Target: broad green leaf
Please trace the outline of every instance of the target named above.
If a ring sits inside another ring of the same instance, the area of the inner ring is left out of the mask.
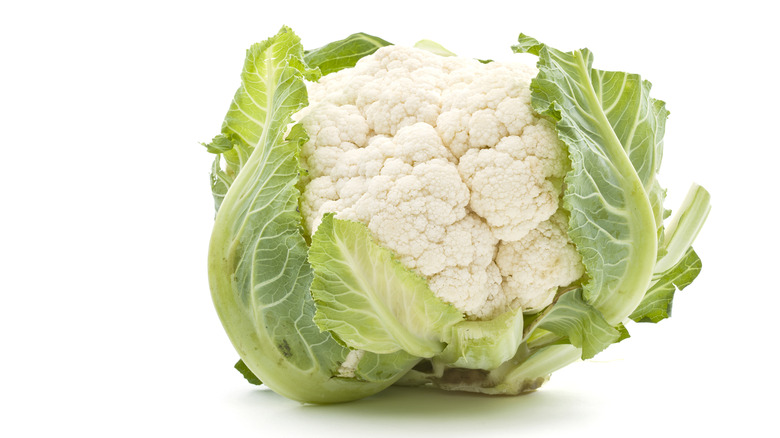
[[[296,186],[299,172],[298,153],[306,138],[302,129],[295,129],[285,138],[293,114],[308,104],[304,77],[314,77],[303,63],[303,50],[296,35],[285,26],[276,36],[249,48],[240,83],[221,130],[239,159],[235,179],[231,182],[217,213],[209,251],[209,280],[215,306],[225,329],[247,368],[273,390],[287,397],[304,402],[326,403],[350,400],[376,393],[393,382],[414,365],[416,359],[399,360],[399,356],[370,357],[365,360],[387,361],[388,379],[378,382],[366,382],[358,376],[353,379],[333,379],[350,351],[318,329],[313,320],[315,308],[308,290],[313,274],[307,259],[307,247],[301,232],[301,217],[297,209],[300,194]],[[227,156],[228,143],[220,138],[209,146]]]
[[[272,96],[263,75],[270,66],[262,66],[258,64],[260,54],[265,54],[267,49],[277,47],[269,43],[273,38],[252,46],[248,51],[242,75],[242,84],[235,94],[221,129],[222,133],[218,135],[208,144],[204,145],[209,152],[216,154],[211,173],[212,193],[218,211],[229,188],[261,140],[260,136],[265,132],[262,128],[269,115],[268,111],[273,106],[272,102],[255,100],[259,98],[268,98]],[[310,80],[317,80],[319,75],[318,71],[305,67],[301,56],[288,56],[288,54],[276,53],[285,57],[284,61],[300,75]],[[300,90],[291,95],[293,99],[300,94]],[[283,31],[274,38],[283,39]],[[305,101],[299,109],[307,104]]]
[[[635,75],[619,72],[608,72],[592,69],[592,55],[587,49],[565,52],[558,51],[521,34],[518,44],[512,48],[518,52],[529,52],[539,56],[539,73],[532,83],[532,105],[536,111],[554,119],[560,139],[567,145],[573,168],[566,177],[566,189],[563,205],[570,213],[569,234],[582,256],[590,280],[584,285],[583,298],[600,312],[609,325],[616,325],[628,316],[639,303],[648,287],[657,255],[658,232],[652,203],[645,189],[645,184],[653,185],[663,124],[659,120],[666,116],[662,103],[649,98],[649,83]]]
[[[701,261],[693,249],[689,248],[678,264],[661,274],[647,292],[644,298],[638,307],[629,317],[635,321],[640,322],[651,322],[656,323],[670,316],[673,297],[676,290],[681,290],[693,282],[700,272],[702,265]]]
[[[305,60],[307,65],[313,68],[318,68],[323,76],[346,68],[354,67],[360,59],[373,53],[380,48],[391,44],[383,39],[363,33],[355,33],[342,40],[330,43],[322,47],[305,52]]]
[[[523,340],[523,315],[522,308],[505,312],[491,320],[483,321],[462,321],[453,326],[444,351],[437,358],[449,366],[478,369],[493,369],[514,356]]]
[[[310,289],[317,306],[315,321],[322,330],[331,332],[348,347],[379,353],[391,353],[403,350],[417,357],[430,357],[444,350],[443,342],[452,326],[463,319],[462,314],[452,306],[441,301],[429,288],[425,279],[405,268],[390,251],[375,243],[368,229],[361,223],[336,219],[330,214],[326,214],[313,236],[309,256],[316,275]]]
[[[575,99],[579,102],[587,98],[587,94],[592,94],[618,141],[627,154],[646,191],[650,192],[655,182],[661,162],[666,120],[669,114],[664,102],[650,97],[651,83],[642,79],[639,75],[622,72],[597,70],[589,67],[593,57],[587,49],[565,53],[548,47],[533,38],[521,34],[517,44],[512,48],[516,52],[527,52],[540,56],[540,62],[548,62],[542,54],[546,49],[550,61],[560,66],[569,66],[561,71],[569,77],[565,84],[577,84],[582,89],[577,93],[570,94],[567,99]],[[580,59],[584,64],[577,64],[577,53],[585,57]]]
[[[593,86],[604,108],[604,112],[618,139],[625,150],[650,200],[657,231],[657,238],[662,238],[663,220],[666,211],[663,206],[665,191],[657,180],[657,176],[661,163],[666,120],[669,114],[664,102],[650,97],[651,83],[641,79],[639,75],[621,72],[593,70]]]
[[[620,329],[613,328],[594,307],[585,302],[582,297],[581,290],[577,289],[564,293],[551,308],[549,312],[541,316],[537,327],[567,338],[569,342],[576,347],[582,349],[582,359],[589,359],[610,345],[624,338],[627,333],[624,328]]]

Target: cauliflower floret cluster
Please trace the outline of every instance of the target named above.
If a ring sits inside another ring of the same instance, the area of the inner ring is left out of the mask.
[[[536,73],[534,67],[519,63],[483,63],[468,59],[438,56],[419,49],[390,46],[360,60],[356,67],[328,75],[309,85],[310,106],[297,115],[311,139],[302,148],[301,161],[308,174],[304,176],[301,208],[307,231],[313,234],[325,213],[336,212],[336,217],[365,223],[379,243],[393,251],[404,265],[427,278],[433,292],[473,319],[488,319],[510,309],[534,310],[550,303],[559,287],[568,285],[584,275],[580,257],[567,235],[566,216],[559,208],[562,180],[569,168],[567,152],[550,123],[536,115],[531,108],[529,83]]]

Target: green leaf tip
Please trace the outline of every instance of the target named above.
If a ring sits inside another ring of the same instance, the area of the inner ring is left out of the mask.
[[[416,48],[427,51],[434,54],[445,57],[453,57],[458,55],[447,49],[440,44],[431,40],[423,39],[415,43],[413,47]]]
[[[539,56],[540,52],[544,45],[534,38],[521,33],[518,38],[518,43],[512,46],[512,50],[516,53],[528,53]]]
[[[200,143],[206,148],[209,153],[216,154],[220,154],[232,150],[234,146],[232,141],[224,134],[220,134],[215,136],[210,143]]]
[[[330,43],[316,49],[304,51],[304,55],[305,61],[308,66],[319,71],[323,76],[348,68],[354,67],[360,59],[373,53],[380,48],[393,44],[384,39],[364,33],[355,33],[341,40]]]
[[[258,378],[252,372],[243,361],[244,360],[239,359],[237,363],[234,366],[235,369],[239,371],[242,375],[250,384],[255,385],[262,385],[262,381]]]
[[[661,274],[659,278],[651,285],[641,303],[629,317],[636,322],[647,322],[656,323],[671,316],[672,302],[676,291],[682,290],[693,282],[701,271],[702,263],[693,248],[689,248],[678,264]]]

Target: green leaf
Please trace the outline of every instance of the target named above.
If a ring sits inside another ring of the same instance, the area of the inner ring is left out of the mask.
[[[545,46],[536,39],[526,35],[520,34],[518,38],[518,43],[512,46],[512,50],[516,53],[528,53],[539,56],[541,51]]]
[[[651,322],[656,323],[670,316],[673,297],[676,290],[681,290],[693,282],[701,270],[702,265],[701,261],[693,248],[689,248],[687,252],[677,264],[662,274],[649,289],[641,303],[629,317],[633,320],[639,322]]]
[[[537,327],[567,338],[570,343],[576,347],[582,349],[582,359],[591,358],[608,346],[624,338],[628,333],[624,330],[613,328],[595,308],[583,300],[581,290],[577,289],[563,294],[551,308],[549,312],[541,316]]]
[[[628,316],[640,302],[649,284],[656,259],[658,234],[653,206],[644,186],[652,187],[659,158],[658,148],[663,130],[661,119],[665,117],[662,103],[649,98],[650,84],[636,75],[620,72],[608,72],[592,69],[592,54],[586,49],[563,53],[521,34],[517,45],[512,48],[517,52],[529,52],[539,55],[539,73],[532,83],[532,104],[535,110],[554,119],[559,137],[568,147],[573,169],[566,177],[566,189],[563,205],[570,213],[569,234],[582,256],[590,280],[584,285],[583,299],[600,311],[609,325],[616,325]]]
[[[619,72],[592,70],[594,91],[599,95],[606,116],[616,135],[626,152],[650,200],[657,231],[657,238],[660,238],[663,228],[663,219],[666,212],[663,206],[665,191],[656,179],[661,163],[666,120],[669,114],[664,102],[650,97],[651,83],[634,74]]]
[[[234,366],[235,369],[239,371],[242,375],[250,384],[257,385],[262,385],[262,381],[255,376],[252,372],[240,358]]]
[[[211,142],[207,144],[203,144],[207,149],[208,152],[215,154],[219,154],[227,152],[234,148],[234,144],[225,134],[220,134],[215,136]]]
[[[220,155],[218,155],[214,160],[212,164],[210,178],[212,195],[214,200],[215,211],[218,211],[230,186],[233,182],[235,176],[222,169]]]
[[[686,255],[705,222],[711,209],[711,197],[707,190],[696,184],[692,184],[682,204],[670,221],[665,231],[664,241],[664,252],[656,264],[654,272],[657,275],[668,271]]]
[[[316,275],[310,289],[317,306],[315,321],[322,330],[331,332],[347,346],[377,353],[392,353],[402,350],[418,357],[430,357],[441,352],[445,346],[442,342],[452,326],[463,319],[462,314],[452,306],[441,301],[429,288],[425,279],[407,269],[396,260],[391,252],[375,243],[368,229],[360,223],[335,219],[332,214],[326,214],[313,236],[309,256]]]
[[[380,383],[390,381],[394,382],[401,377],[398,370],[402,370],[407,371],[421,359],[402,351],[391,354],[376,354],[368,352],[364,353],[356,368],[356,379],[372,382],[376,382]]]
[[[328,44],[322,47],[305,52],[305,60],[308,66],[319,69],[322,75],[326,75],[346,68],[350,68],[355,66],[358,60],[373,53],[380,48],[392,44],[380,38],[363,33],[355,33],[342,40],[336,41]]]
[[[302,129],[295,129],[285,138],[293,114],[308,104],[304,78],[313,76],[303,62],[303,51],[298,37],[286,26],[277,35],[249,48],[240,84],[223,124],[222,133],[233,145],[236,160],[228,170],[238,172],[233,181],[219,186],[229,186],[217,213],[209,250],[209,278],[213,301],[225,329],[247,368],[275,392],[302,402],[326,403],[352,400],[376,393],[390,384],[414,365],[416,359],[399,360],[399,356],[372,357],[369,353],[364,360],[386,363],[387,380],[369,383],[358,374],[353,379],[334,378],[349,352],[328,334],[320,331],[313,320],[315,307],[308,288],[314,275],[307,260],[308,249],[302,234],[300,214],[297,210],[300,193],[296,186],[299,174],[298,153],[306,138]],[[211,148],[218,150],[226,150],[226,143],[221,140]]]
[[[565,81],[558,78],[556,85],[576,83],[582,89],[578,92],[567,96],[560,90],[558,96],[567,98],[569,104],[581,105],[585,108],[588,97],[596,97],[597,103],[593,106],[602,112],[617,139],[626,152],[646,191],[650,192],[656,181],[656,177],[661,163],[665,123],[669,113],[663,101],[653,99],[648,95],[652,85],[647,81],[643,81],[639,75],[613,71],[604,71],[591,68],[592,56],[587,49],[566,53],[550,48],[531,37],[521,34],[517,44],[512,47],[515,52],[530,53],[540,56],[540,63],[563,66],[561,73],[568,76]],[[563,98],[558,105],[565,105]]]
[[[520,345],[523,341],[523,310],[519,308],[513,311],[507,311],[491,320],[483,321],[463,321],[454,325],[450,335],[447,340],[447,347],[436,359],[445,362],[447,366],[477,369],[492,369],[515,356]]]
[[[676,290],[681,290],[692,282],[698,275],[702,266],[701,261],[691,246],[701,229],[711,209],[710,200],[710,194],[701,186],[693,184],[682,204],[670,221],[664,232],[664,237],[661,241],[663,246],[659,252],[659,258],[655,266],[653,279],[649,288],[640,304],[630,316],[634,320],[640,322],[657,322],[670,316],[673,296]]]
[[[620,333],[619,338],[614,343],[618,343],[626,339],[630,338],[630,334],[622,322],[615,327],[615,329]]]
[[[440,44],[431,40],[423,39],[414,44],[414,48],[422,49],[437,55],[445,57],[452,57],[457,55],[445,48]]]
[[[227,134],[218,134],[209,144],[203,144],[210,153],[216,154],[211,170],[211,183],[212,193],[215,203],[215,210],[218,210],[228,190],[244,163],[248,158],[251,153],[251,147],[242,145],[240,142],[234,143],[229,137],[229,130]]]

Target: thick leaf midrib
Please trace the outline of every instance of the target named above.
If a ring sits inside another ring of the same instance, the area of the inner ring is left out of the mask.
[[[278,74],[272,57],[266,57],[265,61],[266,67],[266,75],[257,75],[265,78],[265,93],[266,97],[265,118],[260,136],[251,153],[243,170],[229,190],[240,187],[243,182],[237,180],[242,176],[257,183],[260,178],[254,178],[255,172],[261,172],[267,163],[271,148],[267,146],[268,133],[272,123],[271,110],[276,89],[273,85]],[[239,243],[246,227],[254,211],[247,211],[235,233],[235,238],[230,246],[230,250],[234,251]],[[273,178],[267,178],[262,181],[264,186],[258,188],[252,187],[250,191],[253,195],[252,200],[246,204],[248,209],[255,204],[263,189]],[[265,49],[271,52],[275,46],[271,45]],[[254,280],[254,264],[253,262],[251,274]],[[258,244],[263,239],[257,239],[254,243]],[[250,284],[254,291],[254,283]],[[248,95],[255,100],[247,90]],[[258,237],[263,235],[259,232]],[[269,225],[269,221],[264,227]]]
[[[618,168],[626,168],[633,171],[633,166],[625,155],[624,149],[604,111],[603,105],[599,100],[595,90],[592,84],[592,79],[589,73],[583,56],[581,51],[575,51],[576,66],[582,76],[585,80],[586,90],[585,94],[591,109],[591,116],[596,117],[596,124],[602,138],[605,140],[604,148],[607,155],[611,160],[616,160],[623,161]],[[626,176],[621,172],[616,172],[620,177],[620,184],[625,189],[630,188],[630,184],[626,184],[627,180]]]
[[[583,51],[574,51],[572,63],[576,73],[581,79],[577,81],[588,108],[580,108],[586,115],[594,120],[595,132],[600,140],[595,146],[601,150],[615,168],[614,181],[625,195],[622,207],[641,223],[633,225],[631,219],[624,224],[630,235],[635,236],[638,241],[643,241],[642,231],[646,222],[652,219],[652,229],[655,230],[655,219],[648,199],[643,206],[643,199],[647,198],[643,185],[624,148],[607,117],[593,85],[592,79]],[[600,309],[611,324],[616,324],[626,317],[626,309],[613,309],[609,303],[613,298],[600,294],[588,297],[588,302]],[[634,289],[640,287],[638,279],[631,276],[627,278],[621,278],[614,285],[613,294],[632,296]],[[644,252],[648,252],[652,243],[652,261],[655,262],[655,239],[651,242],[643,242],[638,248],[633,245],[627,248],[630,254],[640,253],[637,268],[641,266],[646,269],[647,262]],[[561,116],[571,119],[570,115],[563,111]],[[641,288],[645,290],[647,285],[643,284]],[[578,141],[588,142],[587,138]],[[630,255],[629,259],[638,257]],[[629,200],[635,199],[636,203]]]

